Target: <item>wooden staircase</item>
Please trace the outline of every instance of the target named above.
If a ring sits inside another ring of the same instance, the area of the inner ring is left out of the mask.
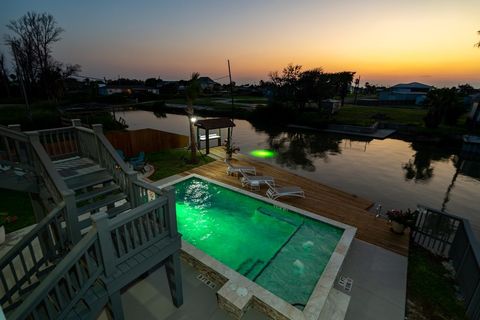
[[[0,302],[9,319],[95,319],[105,307],[112,319],[123,319],[120,291],[145,273],[165,264],[173,302],[176,306],[180,306],[183,300],[180,268],[179,251],[181,245],[176,223],[174,190],[170,189],[161,190],[137,179],[137,173],[129,169],[103,135],[101,126],[94,125],[93,130],[82,127],[76,121],[72,127],[24,133],[12,128],[0,127],[0,164],[4,166],[29,168],[29,187],[21,190],[34,193],[36,216],[44,216],[38,224],[0,259]],[[10,187],[6,184],[0,187]]]

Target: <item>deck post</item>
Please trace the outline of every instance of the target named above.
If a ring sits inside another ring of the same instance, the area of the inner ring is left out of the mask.
[[[196,127],[197,133],[196,137],[197,141],[197,147],[200,151],[201,147],[200,132],[200,128],[198,126]]]
[[[74,244],[78,243],[81,239],[81,231],[79,227],[79,223],[77,213],[75,193],[71,190],[67,192],[62,192],[62,196],[65,203],[66,215],[67,223],[66,223],[69,240]]]
[[[94,226],[97,230],[101,253],[104,270],[105,274],[107,278],[111,277],[115,271],[115,260],[113,244],[112,239],[110,235],[108,216],[106,212],[100,212],[92,216]]]
[[[72,126],[75,127],[80,127],[81,125],[81,120],[79,119],[71,119]]]
[[[209,140],[210,142],[209,135],[209,129],[206,129],[206,154],[209,154]]]
[[[178,237],[177,221],[176,216],[175,192],[175,187],[169,186],[163,189],[168,199],[168,207],[167,205],[168,210],[167,214],[168,220],[168,227],[170,231],[170,238],[174,238]]]
[[[120,291],[116,291],[118,292],[111,293],[109,296],[110,304],[109,302],[110,315],[112,319],[117,320],[122,320],[124,319],[123,306],[122,304]]]
[[[183,304],[183,291],[181,274],[180,255],[178,250],[176,252],[169,256],[166,261],[165,265],[169,287],[170,289],[173,304],[178,308]]]

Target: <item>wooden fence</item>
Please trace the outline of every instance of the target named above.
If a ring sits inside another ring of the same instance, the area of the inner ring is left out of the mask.
[[[139,129],[141,130],[127,131],[114,131],[106,133],[105,135],[112,145],[117,149],[121,149],[128,158],[136,155],[142,151],[148,153],[167,149],[187,147],[189,143],[189,137],[187,136],[150,129]]]

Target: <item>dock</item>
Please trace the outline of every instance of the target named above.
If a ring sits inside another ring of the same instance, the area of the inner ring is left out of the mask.
[[[276,184],[281,186],[294,185],[301,187],[305,192],[305,198],[297,198],[283,197],[276,200],[352,226],[357,228],[356,238],[408,257],[409,239],[409,234],[407,230],[404,235],[394,234],[390,229],[390,225],[388,221],[382,218],[376,218],[374,214],[367,211],[374,203],[371,201],[328,186],[268,164],[237,153],[231,163],[240,166],[254,166],[257,170],[257,175],[271,176],[275,178]],[[226,165],[221,159],[185,172],[182,175],[198,174],[242,189],[240,180],[234,176],[226,175]],[[223,147],[215,147],[210,150],[212,155],[219,158],[224,157]],[[251,191],[264,196],[267,190],[265,185],[258,191]]]

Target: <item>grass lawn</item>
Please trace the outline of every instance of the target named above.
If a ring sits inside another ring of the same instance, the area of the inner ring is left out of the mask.
[[[152,180],[156,181],[169,176],[180,173],[198,166],[200,166],[208,163],[214,161],[212,158],[198,154],[198,158],[199,162],[196,164],[189,164],[188,161],[190,158],[190,151],[183,149],[171,149],[147,154],[147,162],[154,166],[155,170],[154,174],[148,178]]]
[[[33,211],[29,197],[27,193],[3,189],[0,189],[0,213],[7,213],[10,217],[15,215],[18,219],[14,222],[6,223],[5,228],[7,233],[11,232],[36,223],[34,216]],[[4,216],[0,217],[3,221]]]
[[[444,276],[449,273],[444,267],[439,259],[426,250],[416,246],[412,246],[409,255],[407,290],[407,298],[409,301],[409,314],[409,318],[414,319],[420,319],[421,317],[415,317],[415,315],[423,315],[425,319],[466,319],[464,306],[462,302],[456,299],[455,292],[455,283],[451,278]]]
[[[381,114],[385,116],[385,122],[404,124],[419,126],[423,126],[423,117],[427,114],[427,109],[415,108],[388,107],[366,106],[360,106],[346,105],[341,108],[339,112],[333,117],[336,123],[367,126],[372,125],[375,121],[372,116]]]

